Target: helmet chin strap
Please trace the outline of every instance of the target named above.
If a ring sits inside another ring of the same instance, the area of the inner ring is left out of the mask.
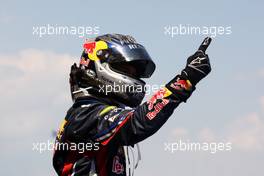
[[[103,90],[105,83],[100,78],[96,78],[96,75],[92,80],[92,75],[87,74],[86,80],[89,82],[89,86],[88,84],[87,87],[80,87],[77,85],[73,85],[71,86],[72,92],[72,99],[74,103],[77,98],[79,98],[89,96],[98,97],[111,100],[107,102],[113,103],[119,105],[123,107],[134,107],[140,104],[139,99],[132,96],[130,100],[128,93],[122,94],[122,96],[124,97],[120,98],[121,96],[116,93],[114,95],[113,93],[110,95],[102,93],[105,91]],[[105,67],[99,63],[97,63],[97,73],[104,72],[112,72],[109,67],[109,65],[105,65]],[[117,79],[117,76],[116,79],[116,80],[120,81],[122,78],[120,74],[120,79]],[[127,76],[123,76],[123,79],[127,78],[125,77]],[[98,67],[101,67],[100,72]],[[104,91],[101,92],[100,93],[102,87],[102,90]],[[96,84],[99,86],[99,87],[96,86]],[[101,84],[103,86],[101,87],[100,86]],[[130,86],[129,82],[128,85],[129,86]],[[116,86],[114,85],[113,85],[114,87]]]
[[[72,98],[74,103],[76,99],[80,97],[89,96],[90,95],[88,91],[90,89],[92,89],[92,87],[89,87],[85,88],[80,88],[77,90],[72,92]]]
[[[80,90],[74,91],[73,94],[76,94],[81,92],[85,94],[87,93],[88,95],[88,91],[86,91],[92,88],[93,87],[89,87],[85,88],[80,88]]]
[[[79,88],[79,90],[77,90],[72,93],[73,99],[74,102],[77,98],[85,97],[89,97],[100,98],[100,100],[102,100],[106,102],[111,104],[118,105],[120,107],[127,108],[125,109],[130,108],[130,107],[119,101],[115,100],[116,99],[109,97],[101,95],[103,94],[98,95],[100,94],[95,95],[94,93],[89,93],[89,89],[90,90],[94,87],[89,87],[85,88]]]

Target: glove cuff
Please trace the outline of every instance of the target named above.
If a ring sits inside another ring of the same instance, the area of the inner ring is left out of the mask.
[[[169,90],[170,90],[175,98],[180,100],[181,101],[186,102],[189,97],[190,97],[192,93],[195,89],[195,85],[194,87],[191,82],[183,76],[182,75],[178,75],[167,84],[164,86]]]

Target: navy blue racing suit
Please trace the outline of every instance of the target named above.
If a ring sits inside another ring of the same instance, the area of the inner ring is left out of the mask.
[[[59,176],[82,176],[86,175],[109,176],[126,176],[126,160],[123,146],[133,146],[139,142],[149,137],[159,130],[168,119],[179,104],[186,101],[194,90],[194,86],[189,81],[182,78],[179,74],[163,88],[156,93],[147,101],[135,108],[127,108],[112,102],[106,99],[93,96],[82,97],[77,99],[73,105],[68,111],[66,116],[61,126],[56,139],[56,143],[53,160],[53,165],[56,171]],[[75,147],[65,149],[59,148],[60,144],[67,144],[71,146],[79,144],[86,144],[90,146],[83,151]]]

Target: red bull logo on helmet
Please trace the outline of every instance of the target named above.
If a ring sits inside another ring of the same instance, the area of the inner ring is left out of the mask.
[[[96,47],[96,42],[91,42],[89,43],[85,43],[83,46],[84,50],[85,48],[86,53],[91,53],[91,55]]]

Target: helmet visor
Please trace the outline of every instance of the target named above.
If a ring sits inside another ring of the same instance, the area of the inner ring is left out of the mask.
[[[111,58],[109,62],[110,66],[116,71],[118,71],[124,74],[132,75],[133,76],[139,78],[149,78],[153,73],[155,69],[155,65],[151,58],[144,47],[142,45],[138,44],[133,44],[129,45],[125,45],[121,47],[117,46],[112,48]]]

